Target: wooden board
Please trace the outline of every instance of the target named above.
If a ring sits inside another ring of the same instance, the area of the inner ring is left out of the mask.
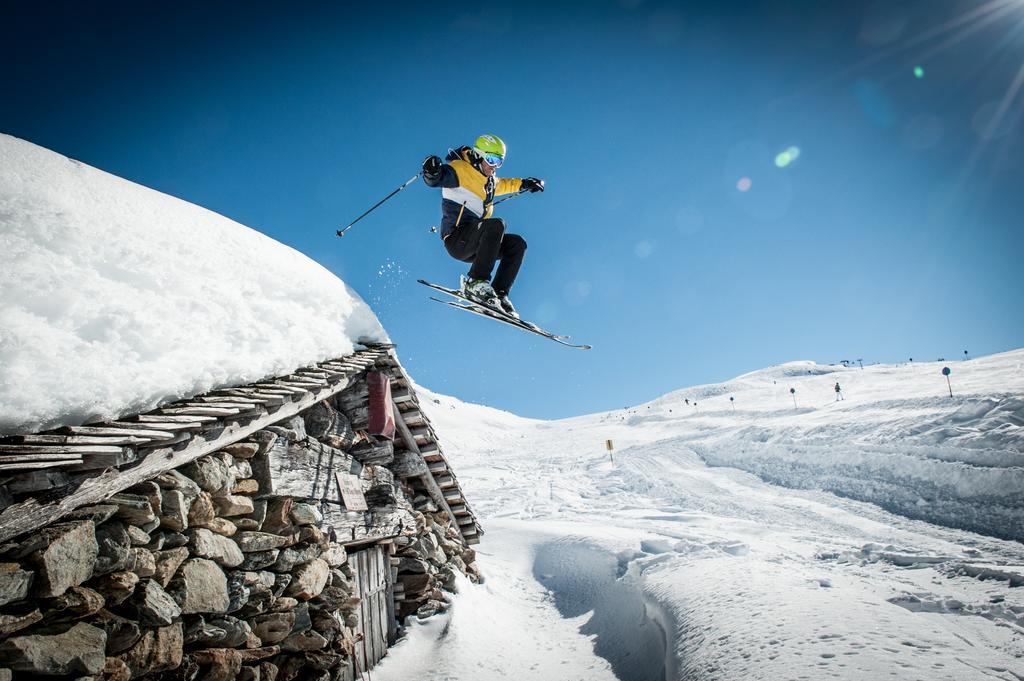
[[[162,414],[141,414],[130,418],[140,423],[153,424],[172,424],[179,424],[192,425],[213,422],[218,420],[215,416],[209,415],[184,415]]]
[[[41,469],[49,468],[62,467],[82,462],[81,458],[71,459],[43,461],[36,460],[17,462],[0,463],[0,471],[11,471]]]
[[[100,426],[70,426],[61,428],[54,432],[59,434],[105,436],[130,435],[151,439],[168,439],[174,436],[161,430],[147,429],[140,424],[120,424],[112,427]]]
[[[18,444],[45,445],[103,445],[107,446],[128,445],[135,445],[150,442],[153,438],[143,437],[135,434],[125,435],[106,435],[102,436],[90,435],[36,434],[38,435],[21,435],[11,437],[12,442]]]
[[[264,458],[252,459],[255,477],[259,480],[262,493],[317,501],[326,500],[341,504],[342,498],[337,488],[335,472],[359,474],[363,466],[346,452],[323,444],[308,441],[303,444],[292,443],[280,437]]]
[[[17,455],[29,458],[39,455],[69,454],[75,456],[82,456],[92,454],[107,454],[120,453],[124,448],[117,446],[85,445],[81,446],[66,445],[0,445],[0,455]]]

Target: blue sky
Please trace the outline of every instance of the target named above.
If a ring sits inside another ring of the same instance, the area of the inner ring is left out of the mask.
[[[8,10],[0,35],[0,93],[0,130],[221,213],[299,249],[341,276],[370,302],[398,345],[399,356],[420,384],[530,416],[555,417],[623,407],[687,385],[720,381],[756,368],[793,359],[891,361],[984,354],[1024,345],[1022,199],[1024,93],[1013,90],[1024,63],[1024,5],[1017,1],[868,3],[728,2],[676,3],[608,0],[587,3],[523,2],[467,8],[466,3],[390,3],[380,9],[308,2],[301,11],[259,3],[186,3],[142,8],[136,3],[58,3]],[[549,190],[505,202],[498,212],[530,245],[513,297],[524,316],[596,347],[581,353],[432,303],[416,278],[454,283],[465,266],[449,258],[429,228],[439,219],[439,193],[416,183],[337,240],[333,233],[416,172],[423,157],[472,140],[485,131],[503,136],[510,150],[502,176],[542,176]],[[776,155],[794,145],[801,155],[785,168],[775,166]]]

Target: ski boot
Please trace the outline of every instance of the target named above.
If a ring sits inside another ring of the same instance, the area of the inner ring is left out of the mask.
[[[500,307],[506,314],[518,320],[520,316],[508,296],[508,292],[496,292]]]
[[[483,279],[470,279],[465,276],[461,276],[460,281],[460,290],[463,296],[472,301],[485,306],[501,311],[503,311],[502,305],[496,293],[487,280]]]

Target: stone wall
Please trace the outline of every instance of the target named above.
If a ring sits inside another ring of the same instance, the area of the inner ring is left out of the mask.
[[[84,507],[37,532],[0,546],[0,681],[43,676],[84,679],[238,679],[266,681],[300,679],[352,679],[355,673],[359,601],[348,552],[375,542],[384,544],[391,559],[397,618],[429,616],[446,607],[445,589],[453,591],[457,570],[478,581],[474,550],[467,546],[453,521],[425,492],[388,469],[387,444],[359,431],[359,412],[348,418],[344,409],[358,409],[364,385],[355,385],[299,415],[109,497],[103,503]],[[307,478],[286,481],[284,471],[321,473],[326,460],[343,463],[342,469],[359,479],[370,512],[348,512],[328,477],[312,486]]]

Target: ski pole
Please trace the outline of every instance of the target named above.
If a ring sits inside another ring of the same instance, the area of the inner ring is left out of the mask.
[[[382,199],[377,203],[354,220],[343,229],[337,231],[337,236],[341,237],[355,224],[396,194],[400,192],[410,184],[420,177],[422,171],[419,172],[403,184]]]
[[[505,197],[496,201],[491,204],[492,207],[497,205],[512,198],[514,198],[527,192],[523,191],[519,191],[515,193]]]

